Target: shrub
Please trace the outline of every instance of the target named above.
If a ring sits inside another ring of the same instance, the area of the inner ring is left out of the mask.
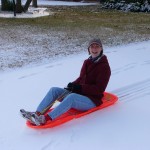
[[[13,1],[11,0],[1,0],[1,4],[2,2],[1,6],[2,4],[1,9],[4,11],[13,11]]]
[[[103,4],[103,8],[108,9],[115,9],[124,11],[139,12],[150,12],[150,0],[105,0],[107,1]]]

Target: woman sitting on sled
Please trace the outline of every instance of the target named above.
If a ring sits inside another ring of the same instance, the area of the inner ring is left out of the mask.
[[[51,121],[68,111],[69,109],[73,108],[82,111],[86,111],[102,104],[102,100],[103,94],[107,86],[111,73],[110,67],[107,58],[103,53],[103,48],[100,39],[93,39],[93,40],[89,42],[88,51],[90,55],[90,57],[84,61],[83,65],[81,69],[80,76],[74,81],[69,83],[66,88],[64,88],[52,87],[44,98],[41,102],[37,108],[36,112],[30,112],[26,111],[23,109],[20,110],[22,116],[33,124],[39,126],[37,125],[42,125],[46,124],[47,121]],[[61,103],[51,111],[47,114],[46,113],[47,110],[52,106],[56,99],[58,100],[59,99]]]

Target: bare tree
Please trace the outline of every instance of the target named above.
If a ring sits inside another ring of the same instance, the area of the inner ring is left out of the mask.
[[[15,11],[16,13],[20,13],[25,12],[27,11],[32,1],[32,6],[35,7],[37,7],[37,0],[27,0],[24,6],[22,6],[22,4],[21,0],[16,0]],[[13,10],[13,4],[14,6],[13,0],[1,0],[1,6],[2,10]]]

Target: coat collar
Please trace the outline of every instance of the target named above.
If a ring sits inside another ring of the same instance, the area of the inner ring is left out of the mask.
[[[99,61],[104,55],[103,54],[98,56],[94,58],[92,58],[91,55],[88,59],[95,63],[99,62]]]

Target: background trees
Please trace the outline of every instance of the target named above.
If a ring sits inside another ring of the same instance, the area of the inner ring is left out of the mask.
[[[24,6],[22,5],[22,1],[20,0],[5,0],[1,0],[1,9],[4,11],[13,11],[15,8],[15,12],[18,13],[26,12],[28,9],[32,1],[32,6],[35,7],[37,7],[37,0],[27,0]],[[13,1],[15,2],[15,7],[13,2]]]

